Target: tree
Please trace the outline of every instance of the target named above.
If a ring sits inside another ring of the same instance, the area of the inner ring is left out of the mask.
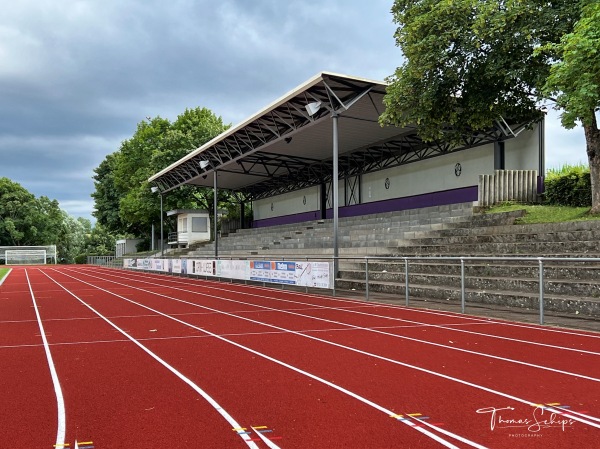
[[[148,233],[153,223],[160,224],[160,196],[151,192],[147,179],[210,140],[228,128],[221,119],[205,108],[186,109],[173,123],[159,117],[139,123],[133,137],[122,142],[118,151],[108,156],[95,170],[96,190],[93,195],[96,209],[95,215],[101,225],[105,226],[112,232],[141,236]],[[197,189],[184,188],[174,190],[163,196],[163,210],[197,208],[207,194],[206,192],[196,197]]]
[[[57,242],[58,263],[63,263],[70,264],[75,262],[75,257],[83,252],[85,242],[86,234],[91,232],[91,224],[89,220],[81,218],[76,219],[63,211],[63,220],[60,232],[60,236]]]
[[[13,246],[40,245],[47,245],[56,244],[62,223],[63,215],[56,200],[51,200],[44,196],[37,198],[19,184],[7,178],[0,178],[0,245]]]
[[[395,0],[392,10],[394,20],[399,26],[395,34],[396,42],[404,53],[405,61],[388,80],[390,84],[385,98],[386,110],[380,119],[380,123],[403,126],[418,124],[418,134],[426,141],[443,138],[457,143],[464,135],[488,128],[501,117],[524,123],[540,118],[539,102],[560,91],[556,105],[565,111],[564,123],[581,119],[586,131],[587,149],[591,172],[600,173],[600,140],[593,113],[600,105],[598,70],[598,2],[563,0]],[[594,191],[592,212],[600,212],[600,181],[591,184]],[[574,84],[574,78],[580,76],[586,78],[586,83]],[[584,50],[591,56],[589,60],[575,55]]]
[[[95,209],[93,214],[96,219],[98,224],[115,233],[123,232],[125,226],[119,214],[120,194],[116,187],[114,178],[116,163],[116,153],[107,155],[107,156],[94,171],[95,172],[94,179],[95,190],[91,195],[95,202]]]
[[[29,192],[19,184],[7,178],[0,178],[0,245],[14,246],[19,245],[27,245],[30,240],[36,235],[37,231],[34,225],[32,214],[34,208],[35,196]]]
[[[572,33],[565,34],[558,44],[544,46],[540,51],[550,51],[558,55],[560,59],[550,68],[550,73],[541,91],[548,97],[556,96],[556,109],[562,110],[561,119],[563,126],[567,128],[573,128],[579,120],[582,124],[586,138],[586,150],[588,157],[590,169],[590,179],[592,187],[592,206],[591,213],[596,214],[600,213],[600,133],[596,116],[596,112],[600,109],[600,3],[596,1],[583,6],[581,18],[576,24]]]

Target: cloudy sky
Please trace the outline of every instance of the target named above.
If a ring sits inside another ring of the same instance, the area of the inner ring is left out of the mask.
[[[0,18],[0,176],[12,179],[37,196],[45,195],[60,202],[61,207],[75,217],[92,218],[93,171],[108,154],[118,150],[121,141],[132,136],[138,122],[157,115],[173,120],[187,108],[207,107],[229,123],[236,124],[320,71],[330,71],[380,80],[391,74],[401,62],[401,54],[393,39],[395,28],[389,11],[393,0],[20,0],[3,3]],[[587,161],[582,129],[566,132],[553,115],[547,121],[547,167]]]

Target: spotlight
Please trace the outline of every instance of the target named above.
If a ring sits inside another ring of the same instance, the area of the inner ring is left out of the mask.
[[[314,115],[318,112],[321,107],[321,101],[317,101],[307,104],[305,107],[309,116],[313,116]]]

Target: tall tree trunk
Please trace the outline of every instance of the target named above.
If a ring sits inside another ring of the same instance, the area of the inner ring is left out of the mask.
[[[594,113],[592,113],[592,120],[590,125],[584,125],[585,136],[586,140],[586,149],[588,157],[590,173],[592,200],[592,207],[590,211],[591,214],[600,214],[600,132],[598,128],[596,118]]]

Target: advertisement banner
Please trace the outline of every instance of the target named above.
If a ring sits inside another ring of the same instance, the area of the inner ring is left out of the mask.
[[[182,260],[180,259],[172,259],[172,271],[170,272],[180,274],[182,271]]]
[[[196,259],[198,260],[192,260],[192,269],[191,273],[194,274],[204,276],[216,276],[216,265],[214,260]]]
[[[248,280],[249,265],[249,261],[245,260],[217,260],[217,275],[221,277],[244,280]]]
[[[202,276],[218,277],[241,280],[247,280],[290,285],[323,288],[331,288],[331,264],[327,262],[311,262],[277,261],[259,260],[255,261],[241,260],[174,259],[156,259],[146,258],[144,259],[124,259],[123,264],[124,268],[134,268],[167,273],[190,274]]]
[[[295,275],[296,281],[296,285],[302,286],[322,288],[330,288],[330,264],[327,262],[297,262]]]
[[[151,260],[152,259],[146,258],[142,259],[137,259],[137,268],[141,269],[148,270],[152,269]]]
[[[295,277],[296,269],[296,263],[289,261],[250,261],[250,280],[277,283],[283,283],[293,285],[296,283]]]

